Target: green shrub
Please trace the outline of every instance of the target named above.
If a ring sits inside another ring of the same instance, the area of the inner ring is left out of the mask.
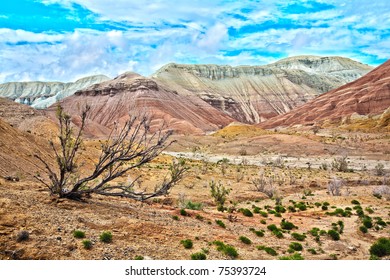
[[[272,248],[270,247],[261,246],[257,246],[258,251],[259,250],[263,250],[268,254],[272,256],[275,256],[279,254]]]
[[[373,227],[372,220],[369,216],[365,216],[362,222],[365,227],[367,228],[371,228]]]
[[[239,240],[245,244],[252,244],[252,241],[248,238],[244,236],[240,236],[239,239]]]
[[[304,234],[300,234],[295,232],[290,235],[295,239],[299,241],[304,241],[306,237],[306,235]]]
[[[180,215],[185,216],[189,216],[188,212],[184,209],[181,209],[180,211]]]
[[[340,236],[338,232],[332,229],[333,230],[328,230],[328,232],[327,232],[330,237],[334,240],[336,240],[334,241],[340,240]]]
[[[367,233],[368,231],[368,229],[364,226],[360,226],[359,229],[362,233]]]
[[[318,254],[317,253],[317,252],[314,248],[310,248],[309,250],[308,248],[308,252],[309,252],[314,255]]]
[[[315,205],[317,208],[321,206],[322,204],[319,202],[315,202]]]
[[[78,239],[85,238],[85,232],[84,232],[80,230],[76,230],[73,232],[73,236],[76,238],[80,238]]]
[[[112,242],[112,233],[109,231],[105,231],[101,233],[99,237],[100,241],[105,242],[103,243],[108,243]]]
[[[238,256],[238,252],[237,251],[233,246],[227,245],[220,241],[214,241],[213,243],[217,246],[217,250],[222,252],[226,255],[232,258],[236,258]]]
[[[228,194],[230,193],[230,190],[225,188],[220,182],[218,184],[213,181],[211,181],[209,185],[210,187],[210,192],[212,197],[217,205],[217,210],[223,212],[225,209],[224,205]]]
[[[193,243],[191,239],[184,239],[186,240],[181,240],[180,242],[183,246],[183,247],[187,249],[191,249],[193,247]]]
[[[223,228],[226,228],[226,225],[220,220],[215,220],[216,224]]]
[[[259,237],[263,237],[264,235],[264,231],[262,230],[258,230],[260,231],[252,231]]]
[[[194,217],[198,220],[203,221],[204,220],[203,216],[202,216],[199,214],[198,214]]]
[[[379,257],[381,257],[390,255],[390,238],[379,238],[370,248],[369,250],[370,254]]]
[[[271,232],[276,236],[276,237],[280,239],[284,237],[283,233],[282,232],[278,230],[275,230]]]
[[[268,217],[268,213],[264,211],[259,211],[259,214],[263,217]]]
[[[266,219],[265,221],[264,219],[260,221],[260,223],[265,225],[266,223]]]
[[[293,213],[297,211],[296,210],[295,207],[290,205],[289,207],[288,205],[288,211]]]
[[[144,257],[139,255],[135,256],[134,260],[144,260]]]
[[[84,248],[88,250],[92,248],[92,242],[90,240],[86,239],[87,240],[83,240],[82,243]]]
[[[201,210],[203,209],[203,205],[202,203],[198,203],[190,201],[188,201],[185,206],[185,208],[193,210]]]
[[[323,205],[321,208],[321,209],[325,211],[326,210],[328,210],[328,206]]]
[[[179,220],[179,217],[175,215],[171,217],[173,218],[171,219],[175,220]]]
[[[242,214],[245,216],[249,217],[253,217],[253,214],[249,209],[245,208],[241,210]]]
[[[315,227],[313,228],[308,232],[313,236],[318,236],[319,234],[320,229]]]
[[[373,214],[374,212],[375,211],[370,208],[371,207],[366,207],[365,209],[369,214]]]
[[[360,205],[360,202],[356,200],[352,200],[351,203],[355,205]]]
[[[291,242],[289,246],[289,250],[290,249],[294,251],[301,251],[303,250],[303,246],[300,243],[296,242]]]
[[[284,219],[281,222],[281,228],[287,230],[291,230],[295,228],[299,228],[293,224],[294,223],[289,222]]]
[[[275,211],[279,213],[285,213],[286,211],[286,209],[281,205],[276,205],[275,207]]]
[[[191,259],[194,260],[206,260],[207,257],[206,256],[203,252],[197,252],[199,253],[195,253],[191,255]]]
[[[280,260],[304,260],[303,256],[299,253],[295,253],[295,254],[288,256],[283,256],[278,259]]]
[[[277,230],[278,232],[278,229],[276,225],[274,224],[270,224],[272,225],[268,225],[267,228],[268,230],[273,231]]]

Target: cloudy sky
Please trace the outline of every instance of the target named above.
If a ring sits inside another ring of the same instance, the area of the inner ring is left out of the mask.
[[[372,65],[378,65],[390,58],[390,4],[388,0],[312,0],[305,1],[237,0],[153,0],[149,1],[127,0],[7,0],[0,4],[0,82],[41,80],[72,81],[87,75],[104,74],[113,77],[125,71],[135,71],[144,75],[149,75],[168,62],[187,63],[209,63],[239,65],[260,65],[270,63],[285,57],[304,54],[345,56]]]

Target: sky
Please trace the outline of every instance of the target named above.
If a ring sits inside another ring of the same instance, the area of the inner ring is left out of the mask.
[[[264,65],[286,57],[297,55],[344,56],[375,67],[390,58],[390,2],[386,0],[313,0],[304,1],[268,0],[169,0],[153,0],[147,1],[127,0],[3,0],[0,7],[0,82],[21,81],[58,81],[69,82],[88,75],[104,74],[112,78],[123,72],[132,71],[148,76],[167,63],[185,63],[243,65]]]

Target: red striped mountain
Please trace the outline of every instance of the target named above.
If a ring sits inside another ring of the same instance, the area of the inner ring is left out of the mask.
[[[265,128],[270,128],[280,126],[289,126],[301,124],[312,124],[322,122],[326,120],[340,120],[353,114],[364,115],[379,115],[385,112],[390,106],[390,60],[389,60],[362,77],[352,82],[321,95],[305,104],[293,110],[286,114],[275,117],[260,125]]]
[[[214,108],[206,102],[196,96],[182,96],[162,85],[157,81],[149,79],[132,72],[128,72],[119,76],[115,79],[96,84],[82,90],[77,91],[74,95],[62,100],[61,103],[65,110],[67,112],[73,116],[79,114],[81,109],[87,104],[91,106],[91,111],[89,123],[89,133],[96,136],[105,135],[116,121],[122,123],[129,118],[129,115],[139,115],[146,114],[152,118],[152,129],[157,128],[165,124],[167,128],[181,134],[203,134],[209,131],[213,131],[225,126],[234,120],[230,117]],[[54,117],[55,104],[48,109],[50,115]]]

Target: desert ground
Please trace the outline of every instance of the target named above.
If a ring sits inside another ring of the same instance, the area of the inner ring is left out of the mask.
[[[284,258],[365,260],[370,258],[369,248],[379,237],[390,237],[390,198],[385,186],[389,185],[390,138],[387,132],[366,133],[325,127],[315,132],[304,127],[279,130],[265,130],[251,126],[234,124],[208,136],[173,136],[174,143],[160,156],[121,179],[125,182],[141,174],[141,180],[136,187],[141,190],[154,188],[166,175],[173,156],[186,158],[186,165],[189,169],[184,178],[165,196],[139,202],[130,199],[93,195],[83,201],[75,201],[52,196],[44,185],[36,181],[26,172],[11,175],[20,181],[0,180],[0,259],[191,259],[195,253],[203,253],[207,259],[275,259]],[[210,188],[211,183],[228,190],[223,212],[217,210],[217,204],[211,195]],[[88,172],[88,167],[97,155],[96,140],[86,140],[83,160],[85,164],[84,172]],[[99,237],[104,230],[112,232],[112,241],[108,243],[100,241]],[[347,169],[337,170],[337,160],[345,160]],[[221,248],[221,241],[225,246],[232,246],[237,254],[227,252]],[[336,181],[338,193],[334,196],[328,186]],[[76,239],[74,231],[82,231],[86,237]],[[194,245],[184,248],[184,240],[190,239]],[[91,249],[84,248],[83,240],[91,241]],[[338,233],[340,240],[333,240],[332,230]],[[22,232],[28,232],[28,238],[21,238]],[[381,195],[372,195],[382,191]],[[364,233],[363,224],[367,226]]]

